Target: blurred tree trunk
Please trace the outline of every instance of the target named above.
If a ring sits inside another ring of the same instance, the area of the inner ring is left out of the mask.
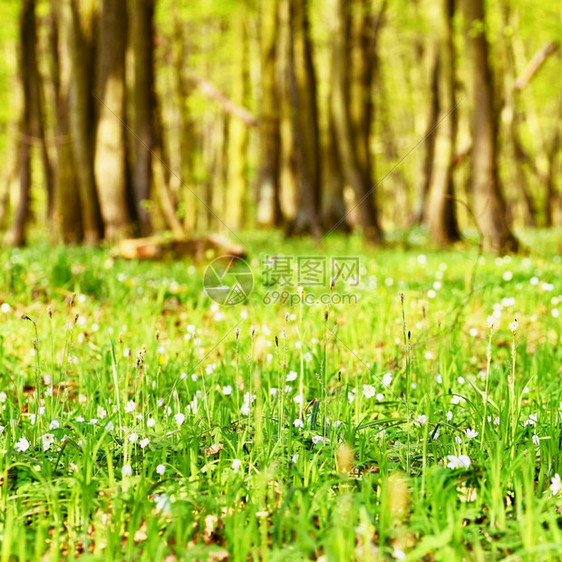
[[[508,32],[504,34],[503,40],[505,67],[503,74],[505,88],[503,114],[506,125],[506,144],[510,150],[512,165],[509,167],[511,171],[511,180],[518,188],[522,196],[524,208],[524,220],[526,226],[536,227],[536,211],[532,196],[529,188],[525,164],[527,153],[520,132],[520,127],[524,119],[524,115],[519,97],[519,90],[515,88],[517,70],[512,33]],[[512,29],[513,21],[510,1],[504,1],[502,8],[504,29]]]
[[[130,146],[132,157],[132,184],[136,213],[139,219],[140,233],[145,236],[151,232],[151,222],[146,206],[149,199],[152,176],[151,159],[152,161],[154,113],[154,36],[153,21],[155,0],[129,0],[130,44],[132,48],[133,65],[132,82],[129,92],[132,98],[131,109],[131,126],[138,138],[131,139]]]
[[[439,82],[440,60],[440,52],[438,42],[435,42],[434,49],[431,72],[429,113],[424,142],[425,153],[423,163],[420,186],[419,190],[420,194],[420,202],[416,217],[416,223],[420,224],[427,222],[428,206],[428,201],[432,178],[435,155],[436,135],[436,126],[438,122],[440,105],[439,98]]]
[[[548,164],[548,170],[545,185],[544,214],[546,227],[550,228],[555,225],[557,218],[562,215],[562,208],[557,208],[561,198],[556,186],[556,180],[558,176],[556,172],[556,165],[557,161],[560,157],[561,139],[562,105],[562,95],[560,95],[558,111],[557,117],[554,121],[554,128],[551,140],[548,147],[548,154],[547,158]]]
[[[248,186],[247,175],[248,127],[242,120],[234,116],[230,116],[228,120],[228,147],[226,193],[226,204],[227,212],[225,216],[226,222],[231,229],[238,230],[244,226],[246,199]],[[234,103],[242,107],[246,106],[249,88],[248,49],[247,14],[246,0],[240,0],[235,12],[237,36],[239,42],[234,61],[234,74],[232,84],[231,98]]]
[[[430,240],[438,245],[448,245],[461,239],[457,220],[453,177],[458,123],[455,87],[456,82],[455,57],[453,34],[453,20],[455,13],[455,0],[441,0],[441,8],[437,16],[438,20],[436,27],[438,31],[437,53],[435,63],[437,79],[434,85],[437,114],[436,123],[437,128],[432,134],[436,140],[432,155],[433,163],[431,169],[430,184],[426,214]]]
[[[374,50],[376,46],[377,20],[374,16],[370,0],[337,1],[335,20],[336,29],[332,43],[332,90],[332,109],[337,136],[339,160],[342,164],[346,181],[353,189],[364,236],[367,241],[377,244],[382,243],[382,233],[374,200],[372,162],[369,146],[373,107],[371,98],[372,93]]]
[[[93,151],[95,127],[94,116],[94,99],[91,94],[93,87],[94,59],[94,31],[96,15],[96,0],[61,0],[58,7],[59,31],[61,43],[60,50],[66,53],[70,60],[70,78],[68,98],[68,121],[78,189],[84,241],[90,245],[95,245],[104,234],[94,176]],[[53,0],[53,4],[57,4],[57,0]]]
[[[316,77],[314,67],[308,15],[308,2],[304,0],[291,0],[290,7],[289,79],[290,95],[293,107],[292,119],[293,131],[293,142],[298,183],[297,187],[296,214],[287,231],[289,235],[311,232],[318,239],[321,234],[319,212],[321,181],[320,150]]]
[[[55,85],[55,111],[56,123],[55,132],[57,137],[55,175],[54,206],[51,221],[51,235],[54,241],[61,240],[65,243],[80,243],[83,238],[83,230],[75,161],[73,155],[69,123],[69,97],[71,88],[72,66],[67,37],[69,21],[62,12],[68,7],[54,0],[51,3],[53,18],[57,23],[57,36],[59,40],[54,44],[53,61],[53,81]]]
[[[126,154],[124,133],[125,103],[125,55],[127,24],[126,3],[121,0],[102,0],[96,46],[97,54],[96,93],[99,99],[95,148],[94,169],[98,193],[105,230],[105,238],[112,242],[131,235],[132,225],[127,188]]]
[[[19,146],[18,150],[19,172],[19,199],[14,221],[10,229],[6,234],[5,240],[9,245],[18,246],[24,245],[26,241],[26,227],[29,216],[29,210],[31,183],[31,145],[32,139],[37,130],[37,123],[38,117],[37,110],[39,106],[38,77],[36,48],[37,36],[35,9],[35,0],[23,0],[20,16],[19,29],[19,56],[18,65],[22,99],[22,107],[19,128]]]
[[[281,145],[279,108],[280,102],[277,78],[278,34],[278,15],[279,5],[278,0],[270,0],[260,5],[260,25],[261,29],[260,46],[261,88],[260,121],[260,132],[261,161],[258,185],[257,223],[263,225],[279,225],[282,221],[280,202],[280,165]]]
[[[179,120],[180,135],[179,146],[180,150],[179,159],[180,179],[191,189],[196,189],[192,184],[195,146],[194,131],[194,123],[187,105],[187,101],[192,92],[193,87],[187,79],[185,73],[185,67],[189,65],[187,58],[189,54],[186,47],[185,42],[183,23],[179,15],[178,1],[174,0],[173,8],[174,28],[172,49],[174,72],[174,89]],[[196,229],[197,201],[187,189],[183,189],[180,193],[184,212],[183,227],[189,233]]]
[[[483,245],[486,250],[499,254],[518,250],[518,242],[512,233],[507,221],[505,204],[501,190],[497,166],[497,115],[489,56],[489,48],[484,29],[485,23],[483,0],[463,0],[468,29],[466,38],[472,70],[471,92],[473,105],[472,109],[471,124],[473,140],[471,170],[471,182],[475,217],[480,232],[483,238]]]

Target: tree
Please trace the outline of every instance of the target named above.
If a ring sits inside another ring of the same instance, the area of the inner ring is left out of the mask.
[[[97,189],[105,230],[105,238],[114,241],[132,234],[132,224],[127,186],[127,177],[124,121],[125,117],[125,55],[127,24],[126,3],[121,0],[103,0],[98,29],[97,44],[96,95],[99,102],[97,109],[98,115],[95,146],[94,169]]]
[[[261,93],[259,133],[260,137],[260,169],[258,183],[257,223],[263,225],[279,225],[282,220],[280,202],[280,166],[281,146],[279,104],[279,91],[277,79],[278,25],[278,0],[270,0],[260,5],[260,27],[261,31],[260,44]]]
[[[377,37],[377,19],[369,0],[340,0],[336,3],[335,24],[335,31],[332,43],[332,85],[331,108],[337,139],[337,149],[346,182],[353,188],[364,237],[370,243],[382,243],[382,233],[373,194],[373,168],[369,145],[372,120],[373,116],[372,91],[374,51]]]
[[[453,38],[453,21],[455,9],[455,0],[441,0],[441,10],[436,14],[438,35],[435,52],[433,90],[434,109],[431,113],[435,120],[431,134],[434,138],[434,148],[431,152],[432,164],[429,170],[430,181],[426,216],[431,241],[440,245],[450,244],[460,239],[460,232],[457,221],[453,178],[457,128],[457,107],[455,87],[456,80],[454,43]]]
[[[518,241],[512,233],[506,217],[505,203],[501,189],[497,163],[498,155],[498,118],[496,102],[494,95],[493,75],[489,59],[489,47],[485,32],[485,18],[483,0],[463,0],[467,27],[466,38],[471,64],[471,85],[472,103],[471,124],[473,141],[471,165],[471,189],[473,198],[474,214],[480,232],[483,238],[483,245],[486,250],[499,254],[518,250]]]
[[[321,183],[320,149],[316,76],[314,66],[308,14],[308,2],[304,0],[291,0],[290,5],[289,73],[289,85],[292,107],[293,149],[295,160],[297,182],[296,201],[296,214],[288,228],[288,234],[299,234],[310,231],[318,239],[321,233],[319,215]]]

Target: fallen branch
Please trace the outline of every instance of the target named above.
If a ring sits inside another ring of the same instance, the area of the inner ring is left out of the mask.
[[[525,70],[515,82],[514,87],[515,91],[521,91],[531,80],[545,63],[548,57],[557,51],[560,45],[556,42],[550,42],[543,46],[533,57]]]
[[[251,112],[245,108],[238,105],[223,94],[211,83],[203,78],[191,77],[190,80],[195,83],[203,94],[220,104],[226,112],[235,116],[242,120],[247,126],[254,127],[258,125],[257,119],[253,116]]]

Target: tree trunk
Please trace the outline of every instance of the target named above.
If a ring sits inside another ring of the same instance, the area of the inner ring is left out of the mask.
[[[356,0],[350,4],[344,0],[338,0],[335,20],[336,29],[332,43],[332,110],[337,137],[339,159],[342,164],[346,182],[353,188],[364,236],[368,242],[378,244],[382,242],[382,234],[373,195],[373,184],[369,146],[372,112],[371,92],[373,72],[368,59],[374,55],[366,49],[370,44],[374,46],[375,32],[373,14],[365,12],[368,0]],[[360,26],[357,31],[359,37],[351,37],[351,20],[350,7],[364,13]],[[352,59],[349,54],[352,44],[360,49],[359,54]],[[352,103],[354,108],[353,114],[351,108]],[[355,84],[350,85],[353,80]]]
[[[229,227],[235,230],[240,230],[244,226],[246,201],[248,185],[247,174],[248,127],[242,120],[236,117],[230,116],[228,120],[228,147],[226,193],[226,207],[228,211],[225,218]],[[234,103],[242,107],[246,105],[249,87],[248,50],[247,13],[245,0],[241,0],[236,11],[236,24],[239,44],[235,57],[235,65],[232,86],[231,98]]]
[[[269,0],[261,4],[261,26],[260,49],[261,83],[260,130],[261,163],[258,185],[257,224],[271,226],[280,224],[282,220],[280,201],[280,162],[281,146],[279,104],[279,93],[277,75],[278,0]]]
[[[457,220],[453,177],[458,121],[457,116],[455,87],[456,79],[453,34],[454,0],[441,0],[442,8],[438,16],[440,35],[436,65],[437,69],[436,96],[438,128],[434,131],[435,141],[431,179],[427,211],[427,219],[430,241],[443,246],[457,241],[461,238]]]
[[[59,33],[61,41],[60,49],[65,51],[70,59],[70,77],[68,105],[68,124],[71,140],[72,155],[74,160],[78,190],[84,241],[89,245],[96,245],[104,233],[94,175],[93,153],[95,128],[94,119],[94,99],[91,94],[93,85],[94,55],[94,24],[96,17],[96,6],[95,1],[62,0],[58,9],[59,19]]]
[[[37,63],[36,50],[37,36],[35,10],[35,0],[23,0],[22,8],[20,14],[19,41],[19,59],[18,63],[22,97],[22,109],[19,128],[19,200],[13,223],[5,238],[7,244],[15,246],[23,246],[26,241],[26,227],[29,214],[29,210],[31,183],[31,146],[32,138],[37,128],[36,124],[37,118],[36,109],[39,105],[37,83]]]
[[[310,232],[319,239],[321,233],[320,224],[318,215],[320,199],[320,153],[316,79],[310,37],[308,14],[308,2],[301,0],[290,0],[290,34],[289,82],[293,111],[292,118],[294,151],[298,181],[295,218],[288,227],[288,235]]]
[[[153,145],[154,107],[154,33],[153,25],[154,7],[154,0],[129,0],[130,41],[133,59],[132,85],[129,91],[132,97],[131,126],[138,138],[132,139],[130,145],[132,157],[132,184],[136,213],[139,219],[140,232],[144,237],[151,232],[151,222],[146,206],[149,199],[152,176],[151,162]]]
[[[481,235],[484,249],[499,254],[516,251],[519,243],[512,233],[507,221],[505,205],[500,185],[497,164],[497,118],[491,69],[489,59],[489,46],[483,29],[485,22],[483,0],[464,0],[465,16],[468,26],[466,38],[472,69],[472,99],[473,103],[471,121],[473,141],[471,171],[471,187],[474,205],[474,215]]]
[[[121,0],[103,0],[99,23],[97,47],[97,81],[96,94],[98,98],[98,119],[96,135],[94,169],[98,193],[105,230],[105,239],[113,241],[130,236],[132,228],[127,190],[125,137],[124,138],[125,96],[124,82],[125,76],[125,54],[127,23],[126,3]]]

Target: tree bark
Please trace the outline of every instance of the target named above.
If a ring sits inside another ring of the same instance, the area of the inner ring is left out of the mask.
[[[257,203],[257,224],[270,226],[279,225],[282,221],[280,201],[280,168],[281,142],[279,109],[280,99],[277,78],[277,63],[278,47],[277,43],[278,11],[278,0],[270,0],[261,4],[260,22],[261,26],[260,50],[261,86],[260,126],[260,133],[261,161],[258,184]]]
[[[455,86],[456,80],[454,43],[453,38],[453,24],[455,0],[441,0],[442,8],[438,16],[438,29],[440,34],[437,46],[438,50],[436,65],[437,74],[436,89],[437,120],[439,124],[433,133],[435,140],[432,169],[427,211],[427,221],[430,241],[443,246],[459,241],[461,237],[457,220],[453,177],[458,123],[457,115]]]
[[[370,243],[378,244],[382,243],[382,233],[373,196],[373,181],[369,147],[372,113],[371,91],[373,73],[369,58],[373,56],[367,46],[373,45],[376,35],[373,16],[367,8],[368,0],[355,0],[351,4],[344,0],[338,0],[336,8],[335,21],[336,29],[332,43],[332,109],[337,137],[339,157],[347,183],[353,188],[364,237]],[[351,37],[351,18],[350,9],[358,10],[363,13],[360,26],[356,32],[359,36]],[[355,59],[350,58],[350,49],[353,44],[360,50]],[[350,109],[353,103],[354,111]],[[353,80],[356,84],[350,85]]]
[[[319,239],[321,233],[319,211],[321,178],[319,133],[316,78],[310,36],[308,13],[308,2],[303,0],[290,0],[290,41],[289,84],[293,109],[292,118],[294,151],[298,181],[296,205],[296,215],[287,230],[289,236],[309,232]]]
[[[497,116],[489,55],[489,45],[484,31],[485,19],[483,0],[464,0],[465,17],[468,26],[466,38],[471,64],[472,109],[471,122],[473,141],[471,169],[471,185],[474,207],[474,215],[481,235],[484,249],[500,255],[518,250],[518,241],[512,233],[507,220],[505,204],[500,184],[497,166]]]
[[[98,32],[97,74],[98,118],[96,134],[94,168],[97,188],[105,230],[105,239],[114,241],[130,236],[132,229],[127,188],[125,139],[123,126],[125,115],[125,53],[127,25],[126,3],[121,0],[103,0]]]
[[[154,0],[129,0],[130,42],[133,60],[132,85],[129,89],[132,99],[131,107],[132,111],[131,126],[137,136],[130,144],[132,157],[131,169],[132,173],[132,184],[136,214],[139,220],[140,231],[143,236],[148,235],[152,230],[150,217],[146,206],[149,201],[152,176],[151,162],[152,158],[154,117],[154,30],[153,26],[154,8]]]
[[[26,227],[29,215],[29,209],[31,185],[31,146],[32,138],[36,130],[37,115],[36,110],[39,104],[37,84],[37,61],[36,50],[37,36],[35,10],[35,0],[23,0],[19,25],[19,59],[18,63],[22,97],[22,108],[19,126],[19,198],[16,212],[12,226],[6,234],[5,240],[7,244],[15,246],[23,246],[26,241]]]

